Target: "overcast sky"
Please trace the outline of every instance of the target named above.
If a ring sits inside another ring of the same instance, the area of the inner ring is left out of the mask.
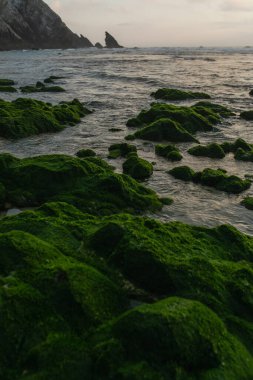
[[[45,0],[62,18],[73,31],[84,34],[94,43],[99,41],[103,44],[105,30],[114,35],[123,46],[197,46],[201,45],[210,46],[236,46],[253,45],[253,0]]]

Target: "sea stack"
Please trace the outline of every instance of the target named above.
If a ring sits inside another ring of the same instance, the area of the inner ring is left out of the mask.
[[[29,49],[44,49],[67,48],[85,48],[94,46],[86,37],[80,36],[72,32],[55,12],[42,0],[0,0],[0,50]]]
[[[106,34],[105,41],[105,47],[108,48],[123,48],[123,46],[119,45],[115,38],[107,32],[104,33]]]

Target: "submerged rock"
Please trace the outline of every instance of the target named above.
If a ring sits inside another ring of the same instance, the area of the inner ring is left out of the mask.
[[[247,197],[240,203],[248,209],[251,210],[253,210],[253,197]]]
[[[0,92],[4,92],[13,93],[17,92],[16,88],[15,88],[11,86],[0,86]]]
[[[219,144],[215,143],[211,143],[210,145],[204,146],[199,145],[191,148],[188,151],[189,154],[196,156],[202,156],[207,157],[220,159],[225,157],[225,153],[221,146]]]
[[[251,181],[246,179],[244,180],[236,176],[232,175],[231,176],[227,175],[225,170],[220,169],[214,170],[216,169],[208,169],[210,168],[205,169],[201,172],[195,172],[190,168],[186,166],[176,167],[169,171],[169,174],[178,179],[181,179],[185,181],[191,181],[196,183],[200,183],[202,185],[213,187],[218,190],[224,191],[230,193],[238,194],[250,188],[251,184]]]
[[[73,33],[62,21],[60,17],[42,0],[8,0],[4,1],[1,1],[0,14],[0,21],[1,43],[0,50],[39,49],[79,48],[91,47],[93,46],[90,41],[86,38]]]
[[[16,83],[12,80],[8,79],[0,79],[0,85],[1,87],[5,86],[10,87],[8,86],[12,86]]]
[[[65,128],[66,125],[74,125],[80,122],[81,118],[92,112],[86,108],[76,99],[70,102],[62,102],[58,105],[54,106],[48,103],[32,99],[19,98],[11,102],[0,100],[0,136],[9,139],[17,139],[37,134],[49,132],[58,132]]]
[[[208,99],[212,98],[208,94],[204,93],[187,91],[169,88],[162,88],[151,94],[155,99],[159,99],[171,101],[187,100],[196,99]]]
[[[30,85],[22,87],[20,87],[21,92],[24,93],[28,93],[45,92],[65,92],[65,89],[59,86],[47,86],[41,82],[37,82],[36,85]],[[50,78],[48,78],[43,82],[48,83],[53,83],[53,80]],[[51,80],[50,82],[48,81]]]
[[[123,46],[119,45],[115,38],[110,34],[107,32],[105,32],[106,37],[105,38],[105,47],[108,48],[123,48]]]
[[[121,157],[127,157],[129,153],[136,153],[137,151],[137,149],[135,145],[133,145],[125,143],[115,143],[117,144],[113,144],[108,148],[109,152],[108,158],[111,159],[115,159]]]
[[[240,117],[245,120],[250,121],[252,121],[253,119],[253,110],[251,110],[247,111],[241,112]]]

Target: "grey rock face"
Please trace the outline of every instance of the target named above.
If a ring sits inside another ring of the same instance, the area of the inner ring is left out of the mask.
[[[59,16],[42,0],[0,0],[0,50],[27,49],[62,48],[76,48],[91,47],[93,46],[89,40],[81,35],[79,36],[71,31],[63,22]]]
[[[107,32],[105,32],[106,36],[105,40],[105,44],[106,48],[123,48],[123,46],[119,45],[115,38]]]
[[[97,42],[95,45],[95,47],[99,49],[103,49],[103,47],[101,43]]]

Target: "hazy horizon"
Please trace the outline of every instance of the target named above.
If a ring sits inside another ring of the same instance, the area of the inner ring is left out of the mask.
[[[98,42],[104,43],[104,33],[106,29],[117,38],[119,42],[125,46],[138,46],[142,47],[159,46],[236,46],[253,45],[253,0],[215,0],[211,2],[207,0],[109,0],[57,0],[45,0],[62,18],[65,23],[75,32],[87,36],[93,43]]]

